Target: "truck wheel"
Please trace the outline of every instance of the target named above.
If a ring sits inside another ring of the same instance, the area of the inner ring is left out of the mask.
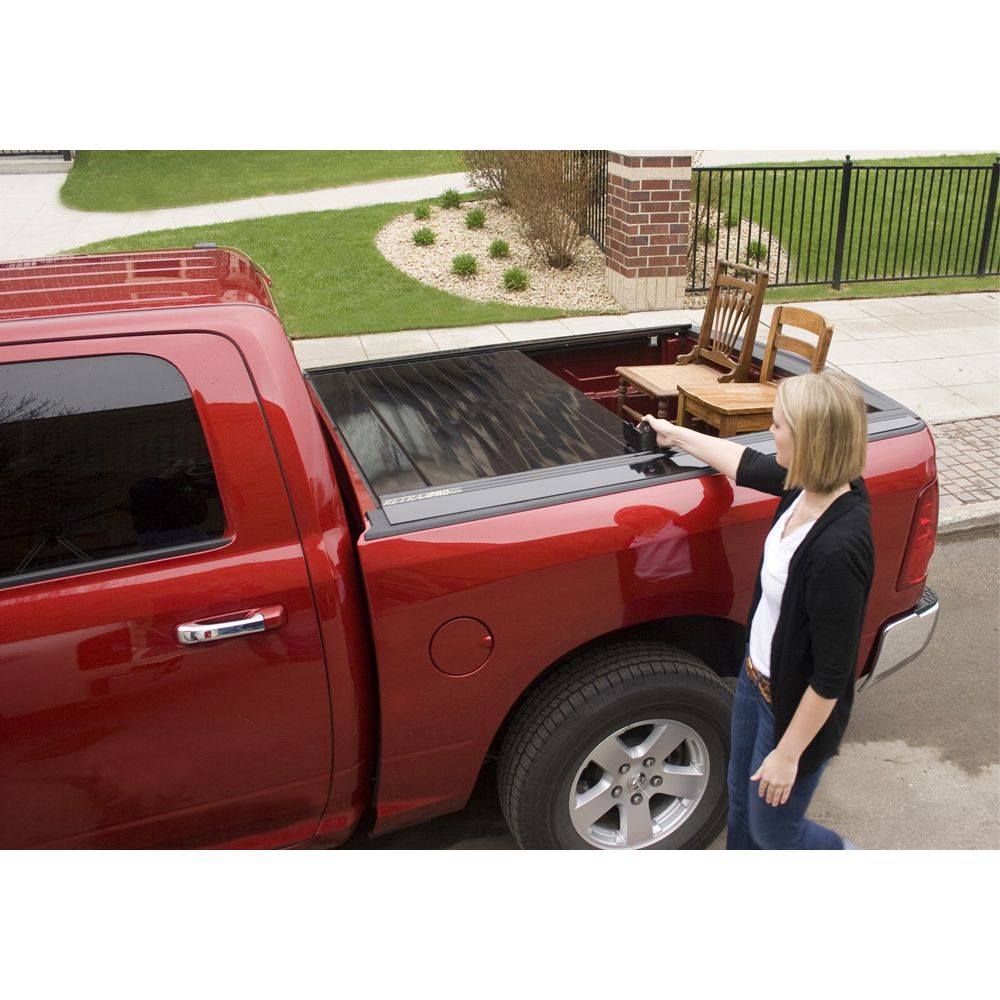
[[[499,797],[507,823],[518,844],[526,849],[702,848],[710,844],[725,825],[727,803],[726,780],[732,695],[722,680],[697,659],[674,647],[635,641],[592,649],[567,662],[533,692],[519,711],[505,739],[498,766]]]

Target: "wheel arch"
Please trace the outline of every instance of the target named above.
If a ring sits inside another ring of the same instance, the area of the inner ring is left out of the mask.
[[[721,678],[736,678],[741,664],[741,654],[746,642],[746,629],[744,625],[721,617],[690,615],[648,621],[595,637],[566,652],[533,678],[510,707],[495,734],[486,756],[487,760],[496,757],[512,721],[532,694],[554,674],[582,654],[599,646],[632,641],[648,641],[676,647],[699,659]]]

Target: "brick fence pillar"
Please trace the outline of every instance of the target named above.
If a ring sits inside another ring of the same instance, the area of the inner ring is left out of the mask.
[[[622,306],[632,311],[679,308],[683,305],[687,265],[692,156],[688,154],[618,151],[609,151],[605,233],[606,287]]]

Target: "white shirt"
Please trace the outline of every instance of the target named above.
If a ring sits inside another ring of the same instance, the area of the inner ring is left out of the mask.
[[[771,528],[765,542],[763,562],[761,570],[761,596],[751,624],[749,646],[749,653],[751,661],[760,674],[770,678],[770,657],[773,638],[777,623],[791,559],[800,544],[814,523],[815,519],[806,522],[782,539],[782,532],[802,498],[802,492]]]

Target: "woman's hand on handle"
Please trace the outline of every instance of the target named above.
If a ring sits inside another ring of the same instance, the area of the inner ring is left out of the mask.
[[[656,442],[659,447],[683,447],[676,439],[675,432],[678,428],[668,420],[647,415],[642,418],[642,422],[648,423],[656,433]]]
[[[745,448],[729,440],[713,437],[650,415],[646,415],[641,419],[650,425],[656,433],[657,443],[660,447],[675,447],[680,448],[734,480]]]

